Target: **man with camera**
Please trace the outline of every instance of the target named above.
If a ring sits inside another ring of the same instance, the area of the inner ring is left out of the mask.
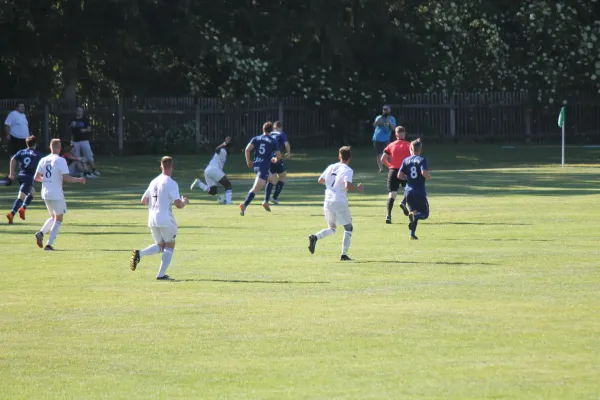
[[[381,115],[376,118],[373,125],[375,129],[373,137],[373,141],[376,154],[378,168],[380,174],[382,171],[382,160],[381,160],[384,150],[390,142],[391,133],[396,129],[396,121],[394,117],[390,115],[391,109],[389,105],[384,105]]]

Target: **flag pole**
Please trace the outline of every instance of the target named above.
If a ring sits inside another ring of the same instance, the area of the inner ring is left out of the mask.
[[[562,132],[562,158],[561,156],[562,162],[562,168],[564,168],[565,164],[565,125],[566,115],[563,115]],[[563,113],[566,114],[566,113],[567,112]]]

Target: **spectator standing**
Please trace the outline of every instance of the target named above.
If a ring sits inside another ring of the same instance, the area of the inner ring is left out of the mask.
[[[90,144],[90,138],[92,130],[90,124],[89,119],[85,116],[83,107],[77,107],[75,118],[70,122],[71,136],[71,141],[73,145],[73,152],[76,158],[85,158],[86,162],[90,165],[92,172],[84,176],[88,177],[92,174],[96,176],[100,176],[100,172],[95,169],[94,156]]]
[[[4,127],[8,144],[8,149],[11,156],[15,155],[18,151],[27,147],[26,143],[26,139],[30,136],[29,133],[28,121],[25,115],[25,104],[22,102],[18,102],[15,106],[15,110],[11,111],[5,120]]]
[[[376,153],[377,163],[380,174],[382,171],[382,160],[381,160],[384,150],[390,142],[390,137],[396,126],[396,121],[394,117],[390,115],[391,109],[389,105],[384,105],[383,107],[382,114],[375,118],[373,126],[375,128],[373,138],[373,142]]]

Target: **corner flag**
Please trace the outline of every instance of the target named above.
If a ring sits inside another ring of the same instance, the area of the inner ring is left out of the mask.
[[[562,128],[562,145],[561,149],[562,155],[562,167],[564,167],[565,161],[565,107],[562,107],[558,118],[558,126]]]

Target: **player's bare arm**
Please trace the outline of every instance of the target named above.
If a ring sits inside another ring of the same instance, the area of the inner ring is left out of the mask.
[[[146,206],[150,205],[149,204],[149,199],[148,197],[144,197],[141,199],[141,203]]]
[[[189,200],[187,197],[183,196],[182,199],[176,199],[174,202],[175,206],[179,209],[181,209],[183,208],[189,204]]]
[[[326,182],[325,178],[321,178],[323,177],[319,178],[318,183],[325,185],[326,183]]]
[[[401,171],[399,171],[397,177],[399,178],[397,179],[403,180],[407,180],[407,178],[406,174],[405,174]]]
[[[220,150],[221,149],[227,146],[231,141],[231,137],[227,137],[223,143],[216,147],[215,152],[216,153],[218,153]]]
[[[351,182],[345,182],[345,186],[346,190],[351,191],[356,191],[362,193],[364,192],[364,187],[361,182],[357,185],[355,185]]]
[[[422,170],[422,174],[425,179],[426,180],[430,180],[432,177],[431,173],[427,170]]]
[[[10,167],[9,178],[10,180],[14,180],[16,176],[15,173],[17,165],[17,160],[14,158],[12,158],[10,162]]]
[[[245,155],[246,161],[248,167],[251,168],[253,167],[253,163],[251,160],[251,153],[254,149],[254,145],[251,143],[246,147],[245,151]]]
[[[86,179],[84,178],[79,178],[71,177],[71,176],[67,174],[63,174],[63,179],[65,182],[72,183],[77,183],[86,184]]]
[[[286,152],[285,157],[287,158],[285,159],[290,159],[291,155],[291,147],[289,143],[289,142],[286,141],[284,144]]]
[[[276,162],[280,161],[282,156],[280,151],[278,149],[275,153],[275,158],[274,156],[272,160],[270,160],[274,163],[278,163]]]
[[[37,172],[34,178],[34,181],[39,182],[43,182],[43,177],[42,173],[38,172]]]
[[[391,166],[389,162],[390,160],[390,155],[384,152],[381,158],[382,163],[386,166],[386,167],[391,168]]]

